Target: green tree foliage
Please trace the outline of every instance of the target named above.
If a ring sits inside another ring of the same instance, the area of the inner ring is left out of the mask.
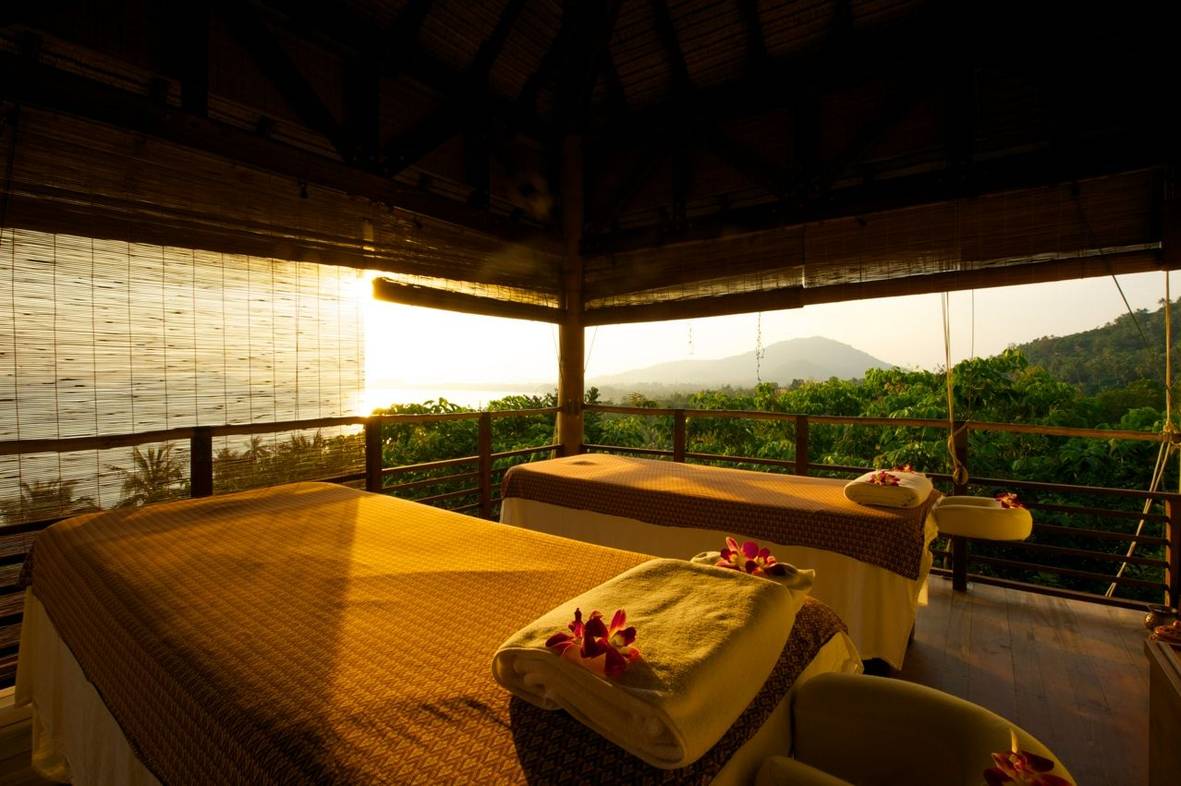
[[[187,495],[188,483],[184,466],[173,454],[172,444],[157,448],[148,448],[142,452],[138,446],[132,449],[132,469],[112,465],[107,468],[122,476],[120,507],[135,506],[172,499]]]
[[[966,361],[953,368],[955,418],[981,421],[1159,432],[1164,424],[1163,400],[1152,380],[1139,379],[1092,394],[1079,385],[1061,380],[1014,348],[993,357]],[[878,418],[947,419],[945,373],[891,369],[868,371],[863,380],[796,381],[786,388],[767,382],[749,390],[704,391],[691,395],[684,405],[688,409],[753,410],[812,415],[859,415]],[[1157,443],[1056,437],[973,430],[969,442],[969,469],[974,477],[1137,489],[1147,488],[1156,459]],[[946,428],[835,425],[812,422],[809,429],[809,457],[812,464],[854,467],[888,467],[908,463],[927,472],[949,472]],[[780,460],[795,458],[794,422],[690,416],[686,427],[689,452]],[[1059,532],[1037,532],[1026,545],[978,544],[976,553],[1112,575],[1119,560],[1045,554],[1036,549],[1042,543],[1118,555],[1127,543]],[[631,415],[604,415],[593,440],[601,444],[668,449],[671,444],[671,419]],[[1068,528],[1132,532],[1138,519],[1038,510],[1035,520]],[[1109,496],[1022,491],[1021,497],[1046,504],[1140,511],[1143,498],[1114,499]],[[1108,582],[1045,572],[984,565],[974,569],[1011,578],[1102,593]],[[1164,572],[1157,566],[1131,565],[1124,576],[1160,583]],[[1120,596],[1159,600],[1159,590],[1137,586],[1120,588]],[[717,464],[787,473],[792,470],[728,461]],[[992,494],[1006,489],[1002,485],[973,486],[971,493]],[[1143,534],[1160,537],[1164,526],[1159,521],[1149,521]],[[1163,549],[1140,547],[1137,557],[1161,558]],[[848,478],[849,473],[812,469],[814,473]],[[657,402],[627,402],[630,406],[657,406]],[[1177,478],[1176,459],[1165,476]]]
[[[1085,392],[1093,394],[1112,388],[1121,388],[1148,381],[1159,394],[1163,388],[1163,349],[1165,342],[1164,310],[1163,303],[1156,311],[1138,310],[1134,316],[1125,313],[1102,327],[1062,337],[1045,337],[1018,347],[1031,362],[1046,369],[1054,378],[1080,386]],[[1181,346],[1181,300],[1172,304],[1172,318],[1174,329],[1174,355]]]
[[[26,521],[38,521],[95,511],[99,509],[91,497],[76,497],[77,480],[53,480],[47,481],[20,482],[20,495],[0,502],[0,518],[6,523],[16,523]]]

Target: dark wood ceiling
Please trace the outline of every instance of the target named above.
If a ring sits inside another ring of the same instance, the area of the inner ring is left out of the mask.
[[[1173,163],[1176,150],[1174,26],[1166,4],[1063,4],[897,0],[427,0],[338,0],[302,3],[277,0],[219,0],[204,5],[151,0],[6,2],[1,11],[0,96],[152,133],[495,235],[556,248],[561,139],[577,133],[585,145],[583,248],[590,255],[796,223]]]

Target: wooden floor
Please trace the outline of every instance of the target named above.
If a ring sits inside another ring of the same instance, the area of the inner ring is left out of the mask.
[[[930,606],[920,610],[915,639],[900,677],[940,689],[990,708],[1033,734],[1053,749],[1083,786],[1143,786],[1147,784],[1148,672],[1141,612],[974,584],[967,593],[953,593],[949,581],[932,576]]]
[[[920,611],[915,640],[900,678],[930,685],[988,707],[1034,734],[1058,754],[1083,786],[1144,786],[1147,782],[1147,730],[1148,708],[1147,662],[1143,650],[1145,632],[1137,612],[975,584],[968,593],[953,593],[947,580],[931,578],[931,604]],[[0,692],[0,786],[36,786],[45,783],[34,776],[28,766],[29,738],[27,712],[12,709],[10,691]]]

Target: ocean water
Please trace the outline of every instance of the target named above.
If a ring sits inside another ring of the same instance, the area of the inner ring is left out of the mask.
[[[463,388],[420,386],[367,386],[361,395],[360,412],[366,413],[395,404],[424,403],[429,400],[445,399],[450,402],[475,409],[483,408],[491,401],[515,395],[539,395],[547,391],[540,388],[532,391],[508,390],[497,388]]]

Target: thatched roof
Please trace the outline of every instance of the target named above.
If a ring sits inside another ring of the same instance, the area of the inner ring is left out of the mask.
[[[313,3],[231,0],[204,4],[42,1],[6,4],[0,25],[0,89],[6,174],[0,224],[370,267],[406,275],[404,282],[541,308],[542,317],[563,307],[561,205],[563,140],[579,139],[585,173],[578,203],[583,293],[588,323],[782,307],[829,300],[1151,269],[1171,264],[1172,170],[1178,128],[1169,104],[1173,24],[1164,10],[1116,5],[1055,10],[1028,3],[891,0],[488,0],[338,0]]]

